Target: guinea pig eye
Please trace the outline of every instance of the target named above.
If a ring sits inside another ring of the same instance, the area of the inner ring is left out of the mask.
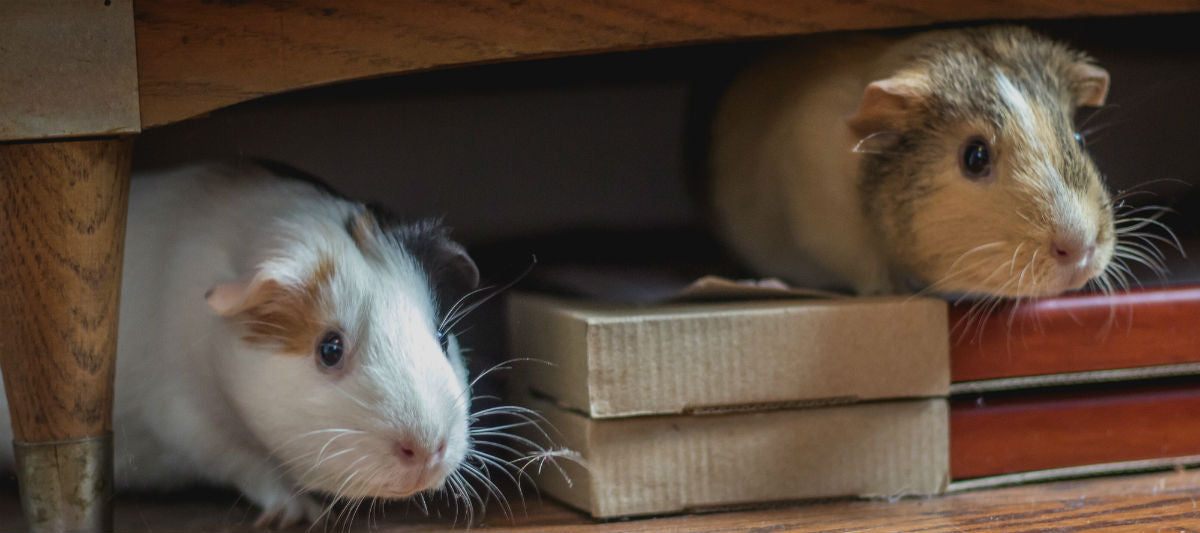
[[[1086,148],[1086,143],[1084,138],[1082,134],[1077,132],[1073,134],[1075,140],[1081,148]]]
[[[986,141],[980,138],[971,138],[963,146],[960,159],[961,168],[964,176],[970,179],[980,179],[986,177],[990,174],[991,164],[991,156],[989,147]]]
[[[444,353],[448,351],[449,339],[449,334],[442,331],[438,331],[437,336],[439,342],[442,350]]]
[[[333,370],[340,369],[343,364],[345,344],[341,334],[334,331],[325,334],[320,342],[317,346],[316,355],[319,363],[323,368]]]

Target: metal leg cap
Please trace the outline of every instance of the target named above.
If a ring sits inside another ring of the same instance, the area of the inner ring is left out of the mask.
[[[22,507],[31,533],[70,532],[102,533],[112,530],[112,434],[104,436],[72,441],[39,442],[33,443],[14,442],[15,461]]]

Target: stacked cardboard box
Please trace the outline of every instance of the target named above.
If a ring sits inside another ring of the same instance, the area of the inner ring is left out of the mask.
[[[948,423],[949,351],[945,302],[922,298],[804,299],[724,303],[678,303],[641,306],[600,303],[518,293],[509,299],[511,354],[550,362],[534,366],[517,386],[518,393],[551,422],[554,443],[580,453],[583,465],[562,461],[571,481],[547,469],[539,481],[542,491],[599,517],[657,514],[724,506],[819,497],[925,495],[943,493],[949,481]]]

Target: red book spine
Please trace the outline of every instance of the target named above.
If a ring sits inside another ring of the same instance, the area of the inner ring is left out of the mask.
[[[1167,385],[1123,386],[1105,390],[1032,392],[975,397],[962,397],[951,400],[950,448],[952,478],[960,479],[1073,466],[1136,460],[1200,455],[1200,383],[1176,383]]]
[[[972,319],[965,304],[952,307],[950,317],[951,341],[951,376],[953,382],[1131,368],[1200,362],[1200,286],[1133,291],[1109,296],[1097,294],[1074,295],[1024,303],[1014,308],[1002,307],[989,314],[984,320]]]

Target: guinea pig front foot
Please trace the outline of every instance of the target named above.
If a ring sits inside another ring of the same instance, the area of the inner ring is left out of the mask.
[[[315,522],[322,513],[322,506],[314,499],[306,495],[289,495],[268,506],[264,506],[264,510],[254,522],[254,526],[259,529],[284,529],[303,524]]]

